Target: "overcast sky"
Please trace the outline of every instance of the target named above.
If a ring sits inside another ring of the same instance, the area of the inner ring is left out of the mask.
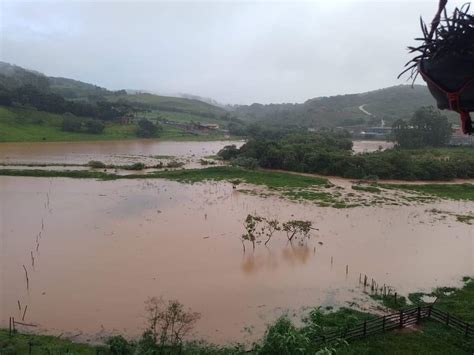
[[[406,48],[419,33],[419,15],[431,21],[437,7],[437,0],[413,1],[361,1],[325,0],[306,2],[193,1],[189,2],[173,1],[28,1],[0,0],[0,60],[37,70],[51,76],[62,76],[96,84],[111,89],[143,89],[167,94],[188,93],[213,98],[224,103],[260,103],[301,102],[314,97],[367,91],[406,82],[395,78],[409,58]],[[448,9],[464,2],[449,0]]]

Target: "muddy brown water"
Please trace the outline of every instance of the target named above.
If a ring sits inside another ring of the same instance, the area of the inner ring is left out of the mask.
[[[198,160],[207,156],[214,155],[226,145],[234,144],[238,146],[242,145],[244,141],[177,142],[150,140],[130,140],[126,141],[69,142],[44,142],[22,143],[0,143],[0,163],[22,163],[85,164],[92,160],[97,160],[109,164],[127,164],[141,161],[146,164],[156,164],[157,160],[153,157],[169,156],[183,159]]]
[[[81,335],[74,339],[83,340],[118,332],[137,337],[145,328],[144,300],[151,296],[162,296],[167,299],[176,299],[202,314],[194,335],[218,343],[255,340],[263,334],[266,324],[285,312],[299,315],[312,306],[346,306],[353,303],[367,307],[370,303],[358,282],[360,273],[395,288],[400,294],[442,286],[461,286],[460,277],[474,274],[474,235],[472,226],[457,222],[454,218],[438,219],[425,211],[432,208],[457,213],[474,213],[474,203],[453,201],[411,206],[360,207],[349,209],[322,208],[309,203],[297,203],[275,197],[252,196],[235,190],[227,183],[182,184],[164,180],[101,181],[54,178],[0,177],[0,326],[7,326],[9,316],[21,319],[17,301],[28,306],[24,321],[39,324],[39,331],[55,334]],[[283,235],[275,235],[268,249],[259,244],[253,253],[249,244],[244,255],[239,237],[243,232],[243,221],[249,212],[282,220],[309,219],[319,228],[306,246],[288,245]],[[23,264],[28,269],[29,287],[27,291]]]
[[[70,142],[42,142],[20,143],[0,143],[0,162],[7,164],[21,163],[60,164],[85,164],[92,160],[97,160],[109,164],[126,164],[140,162],[147,164],[157,164],[156,157],[168,156],[192,161],[196,161],[207,156],[214,155],[226,145],[234,144],[239,147],[245,142],[243,141],[186,142],[175,142],[151,140],[129,140],[125,141]],[[358,153],[378,150],[380,146],[384,149],[394,146],[391,142],[378,141],[354,141],[354,151]]]

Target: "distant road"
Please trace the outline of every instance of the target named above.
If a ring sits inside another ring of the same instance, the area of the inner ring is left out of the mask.
[[[369,116],[373,116],[373,114],[364,109],[364,105],[365,106],[368,104],[364,104],[358,107],[360,111],[361,110],[364,113]]]

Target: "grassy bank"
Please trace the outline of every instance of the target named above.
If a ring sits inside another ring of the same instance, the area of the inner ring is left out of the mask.
[[[136,126],[132,124],[125,124],[107,123],[102,134],[95,134],[68,132],[62,131],[61,127],[63,116],[58,114],[50,113],[28,109],[5,107],[0,106],[0,142],[33,142],[52,141],[56,142],[61,141],[101,141],[138,139],[136,135]],[[165,126],[161,135],[157,140],[190,141],[204,141],[223,140],[227,139],[222,134],[208,135],[193,135],[178,129]]]

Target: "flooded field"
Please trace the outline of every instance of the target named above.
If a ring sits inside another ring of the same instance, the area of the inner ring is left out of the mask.
[[[154,140],[132,140],[128,141],[69,142],[13,143],[0,143],[0,163],[6,163],[77,164],[85,164],[93,160],[101,161],[107,164],[126,164],[140,162],[147,164],[153,164],[162,158],[177,158],[194,162],[207,156],[214,155],[225,146],[231,144],[242,145],[244,141],[184,142],[162,142]]]
[[[406,206],[380,206],[339,209],[319,207],[314,204],[293,202],[277,197],[263,197],[246,194],[226,183],[183,184],[155,179],[104,181],[52,178],[0,177],[0,270],[1,276],[0,323],[6,327],[10,316],[20,320],[27,305],[24,322],[38,324],[39,330],[58,335],[62,333],[86,340],[121,331],[131,336],[140,335],[144,325],[144,301],[151,296],[162,296],[167,299],[176,299],[202,314],[194,335],[214,342],[251,341],[262,335],[266,324],[285,312],[299,315],[309,306],[370,306],[369,298],[359,283],[360,273],[392,287],[401,294],[441,286],[460,286],[460,277],[474,273],[474,235],[472,226],[450,217],[442,218],[426,211],[434,209],[455,213],[474,212],[474,203],[447,201]],[[254,252],[249,244],[244,254],[239,236],[244,232],[243,221],[249,212],[285,221],[291,219],[311,220],[317,228],[306,245],[289,245],[283,234],[275,235],[268,247],[258,244]],[[137,149],[136,154],[171,154],[171,150],[146,152]],[[216,147],[201,154],[208,155],[220,148]]]
[[[86,164],[90,161],[100,161],[106,164],[127,164],[141,162],[147,165],[156,164],[159,159],[177,159],[188,162],[188,167],[194,167],[199,160],[214,155],[226,145],[234,144],[239,148],[245,141],[182,142],[162,142],[154,140],[131,140],[127,141],[69,142],[10,143],[0,143],[0,163],[12,165],[16,163],[23,164]],[[375,151],[381,149],[391,148],[394,143],[382,141],[354,141],[353,151],[357,153]]]
[[[393,142],[382,141],[368,140],[357,140],[353,141],[353,151],[356,153],[362,153],[373,152],[379,150],[384,150],[388,149],[393,148],[394,144]]]

